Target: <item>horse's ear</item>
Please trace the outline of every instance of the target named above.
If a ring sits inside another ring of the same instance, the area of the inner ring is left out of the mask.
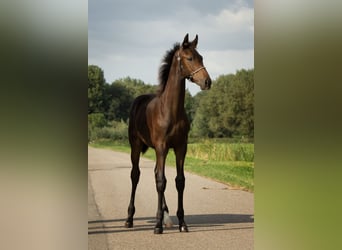
[[[189,47],[189,39],[188,41],[189,36],[187,33],[185,37],[184,38],[184,39],[182,43],[182,47],[185,48]]]
[[[197,46],[198,40],[198,36],[197,33],[195,39],[191,42],[191,46],[194,48],[198,47]]]

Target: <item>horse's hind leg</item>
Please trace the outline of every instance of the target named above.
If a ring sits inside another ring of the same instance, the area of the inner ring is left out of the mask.
[[[165,194],[163,198],[163,202],[162,209],[164,214],[163,218],[163,222],[164,224],[167,228],[171,228],[173,226],[173,222],[169,215],[169,210],[166,203],[165,196]]]
[[[128,229],[129,228],[133,227],[133,218],[135,211],[134,201],[135,199],[136,188],[139,181],[140,174],[139,165],[139,161],[141,149],[141,147],[131,146],[131,160],[132,164],[131,177],[132,188],[130,202],[128,208],[128,216],[125,225]]]

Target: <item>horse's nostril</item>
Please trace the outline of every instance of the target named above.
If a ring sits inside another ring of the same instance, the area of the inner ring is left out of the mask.
[[[207,78],[205,82],[206,86],[209,87],[211,86],[211,79],[209,78]]]

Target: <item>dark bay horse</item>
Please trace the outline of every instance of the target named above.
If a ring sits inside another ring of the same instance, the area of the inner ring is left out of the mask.
[[[168,217],[168,208],[165,201],[164,192],[166,187],[165,168],[165,162],[169,149],[173,148],[176,157],[177,175],[175,179],[176,187],[178,194],[178,204],[177,215],[179,222],[179,228],[180,232],[188,232],[187,226],[184,220],[183,199],[183,193],[185,185],[184,168],[184,161],[187,149],[188,134],[190,126],[184,107],[185,91],[185,78],[199,85],[202,90],[210,89],[211,83],[210,77],[206,69],[203,65],[203,59],[196,49],[198,41],[198,36],[191,42],[188,41],[188,33],[181,44],[177,43],[165,55],[159,70],[159,90],[156,94],[144,95],[137,97],[133,102],[130,114],[128,131],[131,150],[131,158],[132,164],[131,177],[132,189],[130,201],[128,209],[128,217],[125,224],[126,227],[133,227],[133,218],[135,211],[134,201],[136,189],[139,179],[140,173],[139,166],[140,152],[144,153],[150,147],[154,148],[156,153],[155,179],[158,196],[157,220],[154,233],[160,235],[163,231],[163,226],[164,212]]]

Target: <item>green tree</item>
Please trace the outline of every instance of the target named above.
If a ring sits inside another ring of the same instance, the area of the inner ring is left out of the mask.
[[[124,85],[113,82],[112,84],[108,86],[107,90],[108,102],[108,107],[106,115],[108,120],[112,120],[121,121],[119,120],[127,121],[127,120],[129,116],[130,107],[133,100],[133,96],[127,87]]]
[[[223,112],[224,120],[234,135],[241,135],[250,137],[254,137],[254,70],[239,70],[234,76],[229,87],[226,105],[227,112]]]
[[[106,107],[105,86],[105,82],[103,70],[99,67],[95,65],[89,65],[88,68],[88,114],[95,113],[101,113],[105,112]]]
[[[188,89],[186,89],[185,95],[185,99],[184,106],[186,113],[190,123],[192,123],[196,110],[195,101]]]
[[[142,81],[138,79],[135,79],[128,77],[116,80],[109,85],[106,90],[106,95],[108,98],[108,107],[106,115],[108,120],[112,120],[121,121],[119,120],[127,121],[129,114],[131,105],[135,97],[144,94],[151,93],[155,92],[156,86],[153,86],[146,84]]]
[[[129,92],[132,97],[135,98],[140,95],[152,93],[155,93],[158,86],[146,84],[141,80],[128,77],[125,78],[122,78],[114,81],[112,84],[113,85],[119,85],[125,87]]]
[[[201,93],[201,98],[194,97],[198,102],[198,108],[195,115],[192,131],[193,135],[197,136],[218,137],[246,136],[250,137],[254,137],[254,70],[241,70],[236,72],[236,74],[222,75],[215,80],[212,88],[207,94],[203,95]]]

